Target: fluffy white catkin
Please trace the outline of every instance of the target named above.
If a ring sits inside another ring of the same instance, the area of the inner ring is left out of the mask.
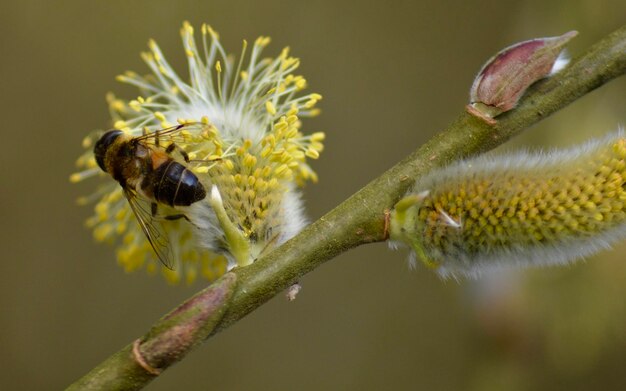
[[[564,264],[597,252],[626,236],[626,139],[620,131],[601,139],[568,149],[542,153],[521,153],[497,157],[484,156],[456,163],[446,168],[435,170],[418,181],[391,213],[390,238],[392,245],[398,242],[406,243],[413,249],[412,260],[417,256],[442,277],[478,276],[486,270],[508,266],[553,265]]]

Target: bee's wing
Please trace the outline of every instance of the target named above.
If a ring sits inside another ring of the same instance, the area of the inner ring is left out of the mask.
[[[127,199],[130,206],[136,217],[139,224],[159,259],[163,265],[172,270],[174,257],[172,251],[169,241],[169,237],[161,221],[155,219],[152,215],[149,201],[140,200],[136,193],[129,189],[125,189],[124,194]]]
[[[146,141],[153,142],[157,139],[163,142],[179,142],[184,141],[183,137],[180,133],[185,130],[192,131],[204,129],[210,126],[209,125],[199,122],[180,124],[172,127],[156,130],[152,132],[136,137],[135,140],[146,142]]]

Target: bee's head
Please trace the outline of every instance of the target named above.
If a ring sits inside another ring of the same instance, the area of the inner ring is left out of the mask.
[[[106,169],[104,163],[104,158],[109,148],[115,141],[123,132],[119,130],[113,129],[115,130],[110,130],[104,133],[101,137],[96,143],[94,147],[94,153],[96,161],[99,166],[102,170],[106,172]]]

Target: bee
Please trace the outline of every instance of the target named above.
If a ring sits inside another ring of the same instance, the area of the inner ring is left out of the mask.
[[[166,215],[159,214],[159,206],[167,205],[172,208],[188,206],[205,198],[206,189],[197,176],[185,165],[173,158],[173,151],[178,150],[186,163],[190,162],[188,154],[174,142],[175,136],[185,129],[198,124],[182,124],[176,126],[137,136],[132,136],[116,129],[105,132],[96,143],[94,147],[95,160],[101,169],[112,176],[120,185],[137,220],[160,261],[169,269],[173,269],[173,257],[167,234],[162,224],[164,222],[188,217],[181,213]],[[167,147],[162,146],[163,141],[170,141]]]

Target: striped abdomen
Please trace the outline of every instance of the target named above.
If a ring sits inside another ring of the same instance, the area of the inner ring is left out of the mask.
[[[205,198],[206,194],[204,187],[193,173],[183,165],[172,159],[168,160],[153,170],[145,176],[141,184],[142,191],[147,194],[151,194],[156,201],[165,204],[172,206],[188,206]]]

